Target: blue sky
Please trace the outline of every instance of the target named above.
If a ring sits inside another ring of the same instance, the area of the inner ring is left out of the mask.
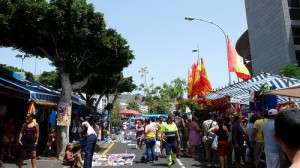
[[[103,13],[107,26],[116,29],[128,42],[135,55],[135,59],[131,65],[123,71],[125,76],[133,76],[134,83],[138,85],[143,82],[138,72],[142,67],[147,67],[148,71],[148,79],[150,82],[150,77],[154,77],[154,84],[159,85],[165,82],[169,83],[176,78],[187,79],[187,72],[198,57],[197,53],[191,50],[196,49],[199,44],[199,55],[203,58],[207,72],[213,88],[224,86],[228,84],[227,52],[226,47],[225,38],[221,30],[215,26],[208,23],[197,21],[188,21],[184,19],[187,15],[215,22],[221,27],[229,37],[234,45],[238,39],[247,29],[247,25],[244,1],[239,0],[221,1],[187,0],[147,0],[88,0],[89,3],[93,3],[95,7],[95,11]],[[25,58],[23,68],[27,71],[35,72],[35,63],[37,60],[36,69],[36,73],[38,74],[44,71],[50,71],[56,69],[49,65],[49,61],[45,59]],[[21,68],[22,59],[14,57],[20,52],[5,48],[0,48],[0,63]],[[232,81],[237,81],[236,75],[231,73]]]

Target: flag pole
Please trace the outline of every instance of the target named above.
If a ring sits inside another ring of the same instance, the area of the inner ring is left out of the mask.
[[[200,59],[199,48],[199,44],[197,42],[197,46],[198,58],[198,65],[200,65],[201,64]]]

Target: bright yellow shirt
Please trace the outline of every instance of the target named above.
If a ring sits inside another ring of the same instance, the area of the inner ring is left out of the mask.
[[[146,139],[153,138],[157,137],[156,136],[156,129],[153,125],[149,124],[147,125],[146,125],[145,129]]]
[[[258,119],[260,120],[256,120],[254,124],[253,128],[256,128],[258,130],[256,136],[256,142],[260,142],[260,143],[264,142],[262,132],[262,126],[263,122],[267,121],[267,119]]]

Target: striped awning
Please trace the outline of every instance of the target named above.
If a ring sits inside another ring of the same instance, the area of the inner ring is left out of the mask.
[[[49,90],[38,88],[40,87],[35,87],[31,85],[29,85],[23,82],[13,80],[3,77],[0,76],[0,82],[5,82],[2,84],[4,87],[4,88],[9,90],[14,89],[18,89],[21,91],[18,91],[24,93],[23,97],[25,98],[37,100],[41,100],[54,102],[58,102],[60,98],[60,92],[58,91]],[[80,97],[73,94],[72,95],[71,100],[73,101],[71,102],[81,105],[86,105],[86,104],[85,100],[81,99]],[[15,87],[16,88],[13,88],[5,84],[8,84]]]
[[[236,83],[221,89],[209,93],[204,97],[212,100],[220,98],[227,95],[231,97],[231,102],[238,102],[242,104],[248,104],[249,102],[249,93],[251,90],[254,91],[258,91],[262,85],[266,84],[270,86],[275,86],[277,90],[278,89],[286,88],[300,85],[300,80],[291,78],[284,77],[277,75],[272,75],[268,73],[262,73],[252,78],[245,82],[244,81]],[[281,103],[288,102],[290,98],[286,97],[278,96],[278,102]],[[291,101],[298,102],[300,101],[300,99],[296,98],[291,98]]]

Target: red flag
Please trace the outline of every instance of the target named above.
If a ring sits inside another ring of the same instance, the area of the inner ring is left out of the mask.
[[[198,94],[198,97],[202,97],[206,95],[207,92],[211,92],[213,90],[209,80],[208,74],[207,74],[203,59],[201,57],[201,66],[200,81],[200,90]]]
[[[245,81],[249,79],[250,78],[250,74],[248,70],[245,65],[244,65],[242,60],[240,56],[236,51],[229,38],[230,37],[227,37],[228,41],[228,68],[229,72],[236,72],[238,78],[240,78],[244,80]]]
[[[193,81],[192,77],[192,73],[189,69],[188,72],[188,80],[187,91],[188,95],[187,93],[188,98],[190,98],[192,92],[192,88],[193,86],[192,85]]]
[[[199,94],[201,90],[200,88],[201,82],[200,83],[201,79],[201,66],[199,65],[198,64],[195,70],[194,78],[194,82],[192,91],[192,95],[194,96]]]
[[[194,97],[193,89],[194,87],[195,80],[196,70],[198,66],[198,64],[196,61],[192,66],[192,71],[190,76],[190,80],[189,80],[190,82],[188,88],[188,98],[190,98]]]
[[[35,109],[35,107],[34,102],[35,104],[34,100],[31,100],[30,103],[27,114],[34,114],[35,115],[36,114]],[[36,119],[33,119],[34,122],[36,122]]]
[[[28,114],[34,114],[35,116],[35,107],[33,99],[32,101],[31,99],[30,104],[28,110]]]

